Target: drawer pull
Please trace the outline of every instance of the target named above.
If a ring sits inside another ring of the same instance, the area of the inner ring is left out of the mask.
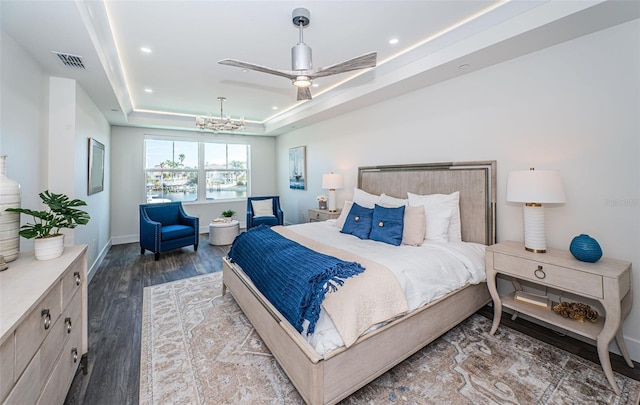
[[[70,317],[66,317],[68,318],[65,318],[65,322],[67,329],[67,333],[70,334],[72,330],[72,322]]]
[[[72,359],[73,359],[73,363],[77,363],[78,359],[78,351],[75,347],[71,349]]]
[[[78,287],[81,283],[81,279],[80,274],[79,272],[74,272],[74,276],[76,284]]]
[[[543,267],[540,265],[539,264],[537,268],[534,272],[534,275],[539,279],[543,279],[546,277],[546,273],[543,271]]]
[[[44,319],[43,322],[44,329],[47,330],[50,328],[51,324],[51,317],[49,309],[43,309],[41,312],[41,317],[45,318]]]

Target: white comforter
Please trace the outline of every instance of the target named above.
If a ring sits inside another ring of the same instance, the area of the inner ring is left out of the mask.
[[[301,235],[321,243],[348,251],[386,266],[397,278],[405,294],[410,311],[422,306],[470,283],[474,284],[485,281],[485,269],[484,265],[485,245],[465,242],[452,242],[446,243],[426,242],[420,247],[403,245],[395,246],[371,240],[361,240],[354,236],[340,233],[333,220],[323,222],[317,222],[288,226],[287,228]],[[324,355],[344,345],[342,340],[329,316],[322,310],[313,335],[302,334],[320,355]]]

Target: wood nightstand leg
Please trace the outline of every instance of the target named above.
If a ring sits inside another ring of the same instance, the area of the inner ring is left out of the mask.
[[[486,266],[487,281],[487,285],[491,296],[493,301],[494,311],[494,315],[492,327],[490,333],[492,335],[494,335],[500,323],[502,312],[502,304],[501,299],[498,293],[496,285],[496,278],[497,272],[494,271],[492,267]]]
[[[622,332],[622,328],[620,328],[616,334],[615,339],[619,349],[623,356],[627,365],[631,368],[634,368],[634,365],[629,355],[623,336]]]
[[[614,294],[609,294],[614,299],[600,301],[603,305],[605,313],[605,322],[601,331],[597,338],[597,348],[600,362],[606,377],[615,393],[620,396],[620,391],[615,381],[610,360],[609,345],[615,336],[620,335],[621,323],[621,314],[619,300]],[[607,285],[604,286],[606,291]]]

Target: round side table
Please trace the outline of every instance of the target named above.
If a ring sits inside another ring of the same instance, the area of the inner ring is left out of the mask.
[[[209,244],[214,245],[228,245],[232,244],[234,240],[237,236],[239,232],[239,221],[233,220],[229,222],[213,222],[209,224]]]

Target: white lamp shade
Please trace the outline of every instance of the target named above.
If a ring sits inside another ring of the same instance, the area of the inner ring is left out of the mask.
[[[322,189],[343,189],[343,176],[340,174],[331,173],[329,174],[323,174],[322,181]]]
[[[531,170],[525,171],[513,171],[508,174],[506,200],[511,202],[534,203],[565,203],[566,201],[562,180],[558,171],[552,170]]]

